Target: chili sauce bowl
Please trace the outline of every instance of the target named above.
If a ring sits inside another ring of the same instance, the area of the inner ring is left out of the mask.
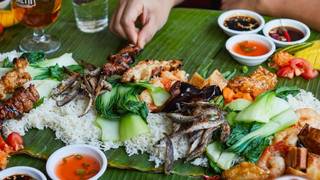
[[[47,161],[46,165],[46,169],[47,173],[51,179],[56,180],[60,179],[59,178],[56,171],[58,166],[66,157],[78,154],[81,155],[87,155],[92,157],[96,159],[100,166],[100,170],[92,177],[88,179],[91,180],[98,180],[103,174],[106,171],[107,167],[107,159],[105,155],[99,148],[89,145],[81,144],[77,144],[79,145],[71,145],[65,146],[59,149],[52,154],[50,156]]]
[[[273,41],[277,47],[283,47],[296,44],[302,43],[309,39],[310,35],[310,29],[308,26],[301,22],[296,20],[290,19],[274,19],[265,24],[264,28],[263,29],[263,33],[265,36]],[[296,29],[300,31],[304,34],[304,37],[298,40],[289,42],[283,41],[278,40],[270,36],[270,31],[275,28],[277,28],[278,27],[291,27]]]
[[[230,37],[227,41],[225,46],[227,50],[233,58],[234,59],[240,63],[249,66],[255,66],[263,63],[264,62],[275,52],[276,48],[274,42],[264,36],[256,34],[244,34],[242,35],[237,35]],[[235,53],[234,47],[238,44],[247,41],[254,41],[264,45],[269,50],[264,54],[256,56],[248,56],[240,54],[236,52]]]
[[[33,179],[42,180],[47,180],[46,176],[40,171],[37,169],[31,167],[23,166],[14,166],[16,167],[11,167],[0,171],[0,179],[5,179],[7,177],[15,175],[24,175],[32,177]]]
[[[265,21],[263,17],[257,13],[253,11],[241,9],[236,9],[232,10],[226,11],[219,16],[218,20],[218,24],[221,29],[228,35],[231,36],[241,34],[254,34],[260,32],[263,28],[265,24]],[[224,25],[225,21],[236,16],[245,16],[250,17],[256,20],[259,24],[260,25],[256,28],[252,30],[241,31],[239,30],[234,30],[229,28]]]

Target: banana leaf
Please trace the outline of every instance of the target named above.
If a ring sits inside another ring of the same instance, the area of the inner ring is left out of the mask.
[[[56,139],[53,131],[49,129],[40,130],[32,129],[24,136],[24,140],[25,148],[18,153],[28,155],[35,158],[45,160],[56,150],[66,145],[60,140]],[[153,162],[148,161],[149,157],[149,154],[134,155],[130,157],[127,155],[124,148],[118,148],[120,149],[110,150],[105,153],[108,159],[108,167],[111,167],[121,169],[131,169],[146,172],[162,173],[163,171],[162,167],[156,168]],[[209,173],[206,168],[198,167],[182,161],[176,161],[172,173],[174,174],[188,176],[201,176]],[[10,161],[11,165],[15,162]]]
[[[137,59],[137,61],[145,59],[182,59],[184,64],[184,69],[190,74],[200,70],[202,74],[209,74],[216,68],[223,72],[230,71],[241,68],[240,64],[233,60],[224,47],[225,42],[228,38],[217,25],[217,21],[220,11],[189,9],[177,8],[172,11],[167,23],[162,29],[145,48],[141,55]],[[118,38],[111,33],[107,29],[98,33],[90,34],[83,33],[78,30],[75,23],[71,1],[63,1],[61,13],[57,21],[48,28],[47,32],[58,37],[62,43],[60,50],[50,56],[55,57],[67,52],[72,52],[75,59],[82,60],[99,65],[104,64],[107,56],[123,47],[127,42]],[[204,173],[208,170],[179,162],[178,161],[173,170],[174,175],[168,176],[153,173],[161,171],[161,169],[155,169],[147,159],[147,155],[134,156],[129,158],[124,155],[124,149],[110,151],[106,153],[110,162],[108,170],[101,179],[140,179],[170,179],[174,180],[185,179],[194,179],[194,177],[180,176],[183,175],[192,175],[196,176]],[[61,141],[55,139],[54,133],[49,130],[32,130],[24,137],[26,144],[26,148],[23,153],[29,155],[15,155],[11,157],[9,166],[24,165],[33,166],[45,172],[45,159],[55,150],[64,145]],[[20,24],[5,30],[4,35],[0,36],[0,52],[6,52],[17,48],[20,41],[23,37],[32,33],[31,29],[26,28]],[[320,77],[310,81],[299,78],[294,78],[293,80],[279,79],[279,85],[293,85],[307,90],[313,92],[316,97],[320,98]],[[113,0],[109,0],[109,5],[110,13],[115,8],[117,1]],[[320,34],[313,31],[309,40],[320,39]],[[251,67],[249,73],[257,67]],[[241,73],[238,69],[237,74]],[[140,172],[134,170],[145,171]]]

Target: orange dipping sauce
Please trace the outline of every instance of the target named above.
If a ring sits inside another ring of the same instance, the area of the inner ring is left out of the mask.
[[[59,177],[59,180],[83,180],[88,179],[96,175],[99,171],[101,167],[97,159],[89,155],[75,154],[76,155],[71,155],[63,158],[59,164],[57,165],[55,170],[56,172],[57,177]]]
[[[249,40],[251,41],[243,41],[238,43],[233,47],[233,51],[238,54],[246,56],[260,56],[265,54],[269,52],[270,51],[268,47],[264,44],[260,42]]]

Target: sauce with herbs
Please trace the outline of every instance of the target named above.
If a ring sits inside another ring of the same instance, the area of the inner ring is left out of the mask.
[[[233,48],[234,52],[236,52],[238,54],[246,56],[260,56],[265,54],[269,52],[269,48],[264,44],[260,42],[254,41],[242,41],[244,42],[237,43]]]
[[[233,16],[224,21],[224,26],[232,30],[243,31],[250,31],[256,29],[260,26],[260,24],[256,19],[249,16]]]
[[[100,169],[100,165],[97,159],[89,155],[75,154],[76,155],[71,155],[63,158],[59,164],[57,166],[55,170],[56,172],[57,177],[59,177],[59,180],[83,180],[88,179],[94,176],[98,173]]]
[[[36,179],[28,175],[22,174],[15,174],[17,175],[12,175],[4,178],[4,180],[36,180]]]
[[[296,41],[302,39],[304,37],[304,33],[298,29],[293,27],[287,26],[281,26],[274,28],[269,31],[269,35],[274,39],[281,41],[286,42]]]

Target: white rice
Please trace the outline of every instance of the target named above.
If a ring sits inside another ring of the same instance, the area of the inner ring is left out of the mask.
[[[16,132],[22,135],[25,135],[29,129],[35,128],[41,130],[46,128],[50,128],[55,132],[56,138],[61,140],[67,144],[88,144],[99,147],[103,150],[106,151],[110,149],[115,149],[121,146],[125,147],[126,151],[129,156],[146,152],[150,154],[149,160],[155,162],[156,167],[160,166],[164,162],[165,154],[165,146],[164,142],[157,146],[153,145],[163,138],[165,133],[169,134],[172,130],[172,122],[163,114],[159,114],[149,113],[147,120],[150,130],[150,134],[143,134],[135,138],[128,140],[123,143],[110,141],[102,142],[100,139],[101,130],[93,124],[97,116],[96,112],[94,110],[90,110],[85,116],[79,117],[85,108],[87,101],[83,99],[78,99],[69,103],[62,107],[58,107],[54,99],[46,99],[43,104],[27,113],[19,120],[14,119],[5,121],[3,125],[3,131],[6,136],[12,132]],[[185,156],[188,149],[188,141],[187,136],[182,136],[173,138],[174,156],[175,161]]]
[[[291,107],[295,110],[303,108],[311,108],[320,113],[320,101],[315,97],[314,96],[311,92],[307,92],[307,91],[301,89],[299,94],[298,94],[294,97],[291,95],[290,94],[287,98],[289,103]]]

